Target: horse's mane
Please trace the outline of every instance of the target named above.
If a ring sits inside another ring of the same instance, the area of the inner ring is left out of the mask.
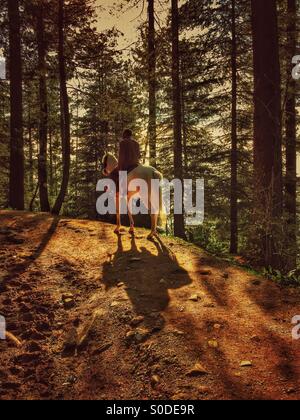
[[[106,153],[103,158],[102,163],[104,169],[103,172],[104,175],[108,175],[118,166],[118,162],[116,156],[111,153]]]

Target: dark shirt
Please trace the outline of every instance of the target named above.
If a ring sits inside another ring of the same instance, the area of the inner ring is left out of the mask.
[[[118,163],[118,167],[120,171],[127,171],[138,166],[140,164],[140,160],[141,156],[139,143],[136,141],[132,139],[127,139],[120,142],[120,147]]]

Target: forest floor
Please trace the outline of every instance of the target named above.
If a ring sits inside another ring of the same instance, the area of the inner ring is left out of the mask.
[[[172,238],[164,238],[151,242],[147,241],[147,231],[138,229],[135,239],[127,233],[119,237],[113,234],[113,226],[97,222],[54,218],[48,215],[2,211],[0,215],[0,314],[6,317],[7,329],[14,336],[7,340],[0,340],[0,399],[255,399],[300,399],[300,342],[292,339],[292,318],[300,312],[300,289],[282,288],[267,279],[257,277],[207,254],[194,246]]]

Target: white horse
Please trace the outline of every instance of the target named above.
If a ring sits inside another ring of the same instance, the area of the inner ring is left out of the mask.
[[[162,209],[163,208],[162,201],[162,188],[161,183],[159,189],[159,196],[155,196],[152,190],[152,180],[158,180],[160,183],[163,179],[163,175],[154,168],[153,167],[140,164],[127,174],[128,186],[133,181],[138,180],[142,180],[146,182],[147,186],[147,191],[148,197],[144,197],[140,190],[130,191],[127,194],[127,207],[130,223],[130,228],[129,233],[133,235],[135,234],[135,228],[134,219],[132,213],[132,198],[135,197],[139,198],[143,204],[151,213],[151,232],[148,238],[151,239],[158,236],[157,228],[159,216],[163,214]],[[103,173],[105,176],[110,177],[117,183],[119,182],[118,177],[118,161],[114,155],[110,154],[106,154],[103,160]],[[116,192],[116,199],[117,221],[117,226],[115,230],[115,234],[120,234],[122,228],[120,210],[120,199],[119,192]]]

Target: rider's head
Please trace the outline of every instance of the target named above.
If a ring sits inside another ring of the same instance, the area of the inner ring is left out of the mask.
[[[132,138],[133,134],[132,130],[129,129],[125,129],[123,133],[123,140],[127,140]]]

